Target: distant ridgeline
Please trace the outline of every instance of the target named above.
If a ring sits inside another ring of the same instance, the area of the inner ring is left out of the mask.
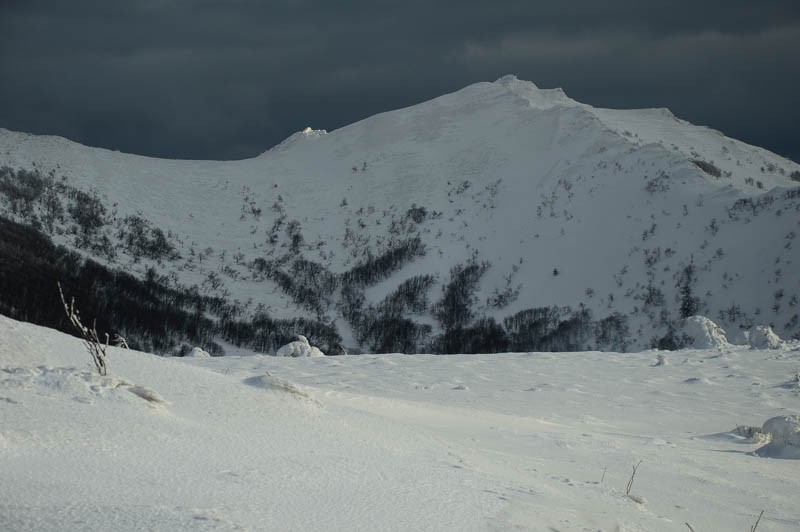
[[[96,192],[79,190],[54,174],[0,168],[0,285],[0,314],[72,333],[58,299],[56,283],[60,281],[68,298],[74,297],[85,322],[96,319],[98,332],[121,333],[132,348],[163,354],[183,355],[195,344],[218,356],[225,353],[220,341],[269,354],[301,332],[330,355],[342,352],[342,339],[334,321],[328,318],[331,308],[348,324],[358,344],[350,351],[461,353],[520,351],[573,351],[591,348],[625,351],[629,341],[627,318],[617,312],[597,321],[588,308],[550,307],[534,308],[513,313],[500,321],[480,314],[476,289],[490,264],[475,257],[451,268],[443,283],[439,298],[431,302],[428,294],[438,275],[422,274],[403,281],[378,304],[367,303],[363,291],[388,277],[427,252],[419,236],[406,229],[380,255],[369,254],[345,273],[336,274],[296,253],[303,239],[298,222],[286,223],[289,253],[272,260],[259,257],[246,264],[252,280],[271,282],[314,318],[272,319],[262,304],[253,309],[226,296],[221,276],[210,271],[202,285],[182,286],[173,275],[159,275],[160,266],[181,261],[176,238],[140,216],[119,216]],[[482,308],[502,309],[515,299],[520,288],[511,286],[510,277],[505,290],[495,292]],[[142,279],[127,272],[122,259],[136,263],[145,259],[153,262]],[[420,223],[428,214],[424,208],[414,207],[405,216],[402,224]],[[54,243],[51,236],[68,241],[73,249]]]

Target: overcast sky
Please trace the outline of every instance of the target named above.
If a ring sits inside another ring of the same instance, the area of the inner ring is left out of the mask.
[[[85,144],[162,157],[224,159],[252,157],[304,127],[332,130],[379,112],[411,105],[473,83],[513,73],[544,88],[561,87],[576,100],[602,107],[668,107],[680,117],[800,161],[800,0],[559,0],[346,1],[300,0],[266,1],[247,0],[0,0],[0,127],[35,133],[57,134]]]

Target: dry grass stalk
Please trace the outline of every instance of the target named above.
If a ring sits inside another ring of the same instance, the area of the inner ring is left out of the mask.
[[[108,334],[105,334],[105,345],[101,342],[96,330],[96,319],[93,323],[93,327],[90,329],[82,324],[75,308],[75,301],[73,296],[68,306],[65,299],[61,286],[59,281],[58,286],[59,292],[64,309],[70,322],[80,333],[86,347],[100,375],[104,377],[107,373],[106,354],[109,338]]]

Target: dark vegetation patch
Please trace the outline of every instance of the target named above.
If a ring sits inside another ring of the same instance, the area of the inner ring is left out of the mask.
[[[119,225],[117,235],[125,252],[138,262],[142,257],[158,261],[167,260],[176,260],[180,257],[175,248],[163,231],[139,215],[126,216]]]
[[[691,159],[691,162],[705,173],[714,177],[719,178],[723,175],[720,169],[712,163],[703,160],[697,159]]]
[[[352,328],[360,345],[372,352],[391,352],[414,353],[423,350],[432,331],[432,325],[415,322],[411,316],[424,313],[428,308],[427,294],[435,279],[430,275],[422,275],[408,279],[402,283],[378,305],[365,305],[363,290],[356,285],[347,285],[343,287],[339,307],[340,311]]]
[[[306,334],[313,343],[329,349],[334,348],[341,340],[332,326],[309,319],[273,320],[264,314],[248,321],[238,319],[242,310],[220,298],[201,295],[197,288],[172,287],[151,268],[143,281],[123,271],[111,269],[61,246],[54,245],[50,238],[31,227],[0,217],[0,313],[12,318],[54,328],[69,334],[73,334],[59,301],[56,283],[60,281],[68,298],[74,297],[86,323],[96,320],[98,330],[122,334],[132,348],[163,354],[179,354],[186,351],[186,344],[198,345],[215,355],[225,354],[222,348],[214,340],[220,337],[236,345],[262,352],[271,352],[292,339],[296,333]]]

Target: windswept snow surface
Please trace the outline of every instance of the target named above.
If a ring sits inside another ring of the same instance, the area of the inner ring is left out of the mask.
[[[739,347],[666,353],[669,365],[654,366],[660,352],[630,353],[509,354],[462,356],[393,355],[308,358],[245,356],[173,359],[110,347],[108,377],[96,376],[79,339],[0,316],[0,530],[18,530],[620,530],[633,531],[684,530],[686,521],[697,530],[746,530],[763,508],[760,532],[799,529],[797,499],[800,460],[763,458],[751,454],[760,444],[734,430],[741,425],[759,426],[767,419],[798,414],[800,391],[792,378],[800,360],[796,343],[768,352]],[[633,465],[641,461],[629,498],[624,493]]]

